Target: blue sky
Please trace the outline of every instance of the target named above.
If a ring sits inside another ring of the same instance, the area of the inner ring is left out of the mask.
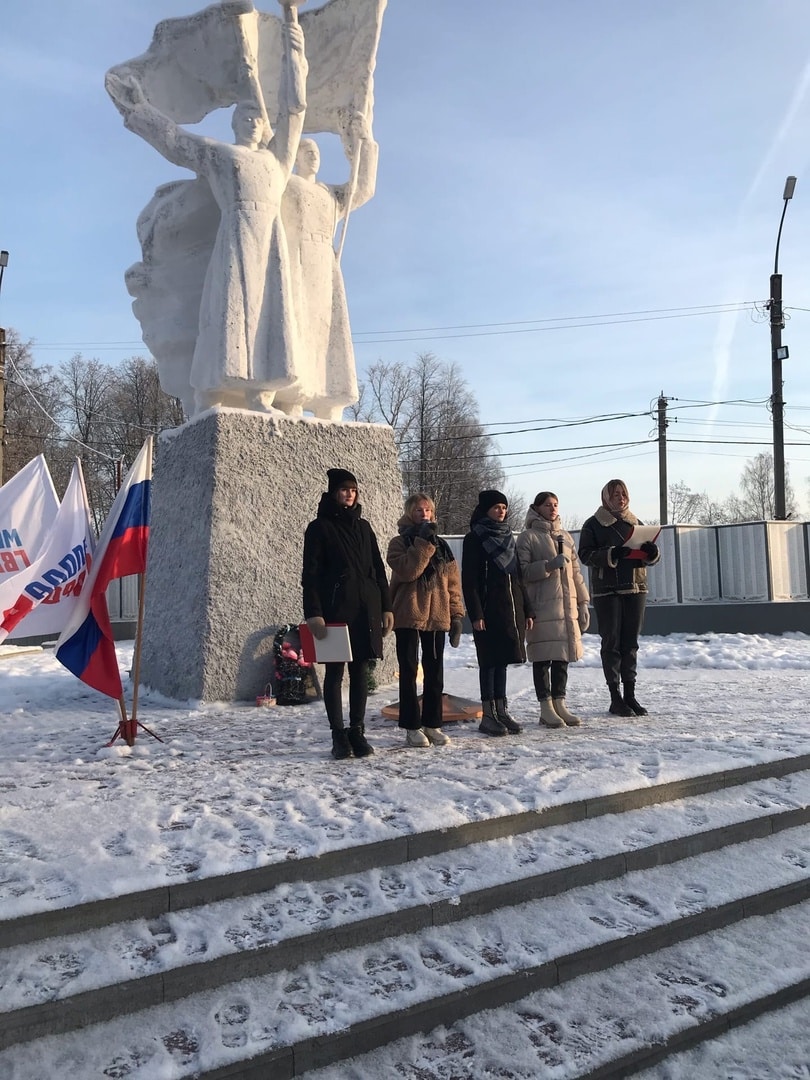
[[[810,6],[798,0],[682,0],[676,5],[637,0],[494,3],[490,0],[389,0],[377,61],[375,130],[382,152],[376,197],[353,217],[343,259],[359,369],[379,358],[408,361],[424,350],[457,364],[480,403],[481,418],[491,431],[527,429],[498,439],[510,488],[530,499],[540,487],[556,490],[565,516],[591,513],[605,479],[624,476],[637,514],[658,513],[658,460],[656,443],[608,451],[603,444],[646,441],[655,427],[648,411],[662,390],[670,399],[668,477],[720,499],[735,489],[746,460],[771,446],[769,329],[762,313],[719,307],[766,299],[786,175],[799,176],[779,249],[791,358],[784,364],[787,465],[803,509],[810,509],[810,309],[810,152]],[[139,257],[134,221],[156,186],[181,174],[124,127],[102,88],[105,69],[145,50],[158,20],[199,10],[194,0],[139,0],[139,4],[42,0],[4,10],[0,92],[4,161],[0,176],[0,246],[11,253],[0,299],[0,321],[34,340],[37,359],[57,364],[77,352],[113,362],[144,351],[123,282],[123,271]],[[542,431],[549,423],[618,413],[642,414],[625,420]],[[751,445],[685,442],[679,440],[750,440]],[[703,403],[732,400],[757,404],[708,406]]]

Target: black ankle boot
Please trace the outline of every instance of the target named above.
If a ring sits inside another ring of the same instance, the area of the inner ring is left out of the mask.
[[[367,741],[364,734],[364,727],[360,725],[353,725],[349,727],[348,736],[348,740],[355,757],[360,758],[368,756],[374,753],[373,747]]]
[[[624,683],[624,689],[623,700],[625,704],[632,712],[635,716],[644,716],[648,715],[648,710],[641,705],[635,698],[635,683]]]
[[[508,733],[506,727],[501,723],[497,717],[494,701],[482,701],[482,718],[479,728],[479,732],[492,736],[504,736]]]
[[[501,699],[495,699],[495,710],[497,719],[506,729],[509,734],[517,734],[522,732],[522,727],[511,715],[508,710],[508,702],[506,698]]]
[[[633,711],[625,701],[620,692],[618,685],[609,685],[608,688],[610,693],[611,701],[609,708],[609,712],[614,715],[625,717],[630,717],[635,715]]]
[[[332,747],[331,754],[334,759],[339,760],[347,758],[351,755],[351,747],[349,741],[348,734],[344,728],[339,729],[332,729]]]

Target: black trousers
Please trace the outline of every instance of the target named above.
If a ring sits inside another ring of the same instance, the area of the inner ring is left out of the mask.
[[[642,627],[646,602],[646,593],[612,594],[593,597],[593,604],[598,623],[598,629],[601,639],[601,656],[603,671],[608,685],[616,686],[620,683],[632,683],[636,682],[637,668],[638,638]]]
[[[363,728],[368,692],[368,682],[369,660],[356,660],[348,663],[349,677],[349,712],[350,726]],[[325,664],[323,695],[328,720],[331,729],[344,729],[342,697],[342,684],[345,664],[341,661]]]
[[[507,666],[488,667],[480,666],[479,671],[479,682],[482,701],[503,700],[506,696]]]
[[[396,648],[399,671],[399,727],[412,730],[422,727],[439,728],[442,723],[443,657],[445,642],[445,631],[422,631],[410,628],[395,629]],[[421,717],[417,691],[417,672],[420,643],[422,656],[423,686]]]
[[[558,699],[565,697],[568,677],[568,661],[537,661],[533,662],[533,678],[537,699],[541,701],[549,698]]]

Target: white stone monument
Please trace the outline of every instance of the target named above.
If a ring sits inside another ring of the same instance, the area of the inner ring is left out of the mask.
[[[172,163],[192,170],[195,179],[174,180],[159,188],[137,221],[142,257],[125,275],[145,342],[157,361],[163,390],[182,399],[191,422],[162,438],[157,451],[141,678],[172,698],[245,699],[263,692],[272,670],[271,640],[277,624],[301,621],[301,558],[304,527],[314,517],[329,467],[347,468],[360,479],[360,500],[384,548],[401,510],[401,481],[391,428],[338,422],[358,391],[340,257],[350,213],[374,195],[378,154],[372,131],[374,66],[385,0],[332,0],[298,17],[296,0],[280,0],[282,17],[257,11],[248,0],[229,0],[187,17],[161,22],[146,53],[108,71],[105,84],[126,125]],[[319,149],[305,134],[338,134],[347,159],[345,183],[327,185],[318,181]],[[232,109],[233,144],[187,129],[217,109]],[[384,677],[393,673],[391,657],[380,666]]]
[[[219,404],[300,416],[305,410],[325,419],[340,419],[344,407],[357,399],[357,382],[336,233],[341,222],[344,237],[349,214],[374,195],[378,150],[372,134],[374,66],[385,0],[334,0],[298,18],[295,2],[280,0],[285,18],[256,11],[247,0],[231,0],[187,17],[159,23],[147,53],[109,70],[105,86],[128,126],[173,163],[196,172],[197,180],[175,181],[160,188],[137,221],[143,259],[126,273],[146,345],[157,359],[163,390],[182,399],[189,416]],[[304,133],[337,133],[347,156],[347,180],[329,187],[317,181],[318,147],[312,140],[301,141]],[[234,143],[230,144],[184,129],[216,110],[233,106]]]

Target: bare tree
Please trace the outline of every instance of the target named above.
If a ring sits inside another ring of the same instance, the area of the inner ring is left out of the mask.
[[[412,365],[379,361],[368,369],[358,405],[351,412],[354,419],[389,423],[393,429],[402,472],[404,495],[423,489],[434,499],[443,531],[453,534],[467,531],[471,512],[482,488],[503,488],[505,477],[497,455],[497,446],[480,425],[477,403],[456,365],[441,360],[431,353],[418,355]]]
[[[184,422],[181,403],[160,390],[156,361],[134,356],[115,367],[77,354],[54,372],[49,365],[37,365],[33,359],[32,342],[23,342],[13,330],[7,334],[6,411],[6,444],[4,456],[4,480],[13,475],[37,454],[44,453],[58,492],[64,492],[75,456],[81,457],[91,510],[97,530],[102,525],[114,497],[121,472],[130,465],[147,436]]]
[[[128,359],[115,369],[115,379],[110,398],[109,422],[110,442],[115,445],[119,456],[129,462],[133,460],[146,437],[168,427],[176,427],[185,420],[180,399],[170,397],[161,390],[156,360],[136,356]]]
[[[698,493],[694,492],[682,481],[677,481],[669,486],[668,492],[669,504],[669,520],[672,524],[693,522],[697,520],[703,497]]]
[[[772,520],[775,514],[775,487],[773,454],[763,452],[758,454],[746,464],[741,475],[740,520]],[[790,483],[787,465],[785,471],[785,506],[787,518],[795,517],[798,512],[795,494]]]
[[[53,418],[59,407],[58,393],[54,385],[51,366],[36,366],[32,354],[32,342],[23,342],[15,330],[9,329],[6,339],[5,421],[5,441],[3,459],[3,475],[0,479],[3,483],[40,453],[52,460],[58,433],[56,422]]]

